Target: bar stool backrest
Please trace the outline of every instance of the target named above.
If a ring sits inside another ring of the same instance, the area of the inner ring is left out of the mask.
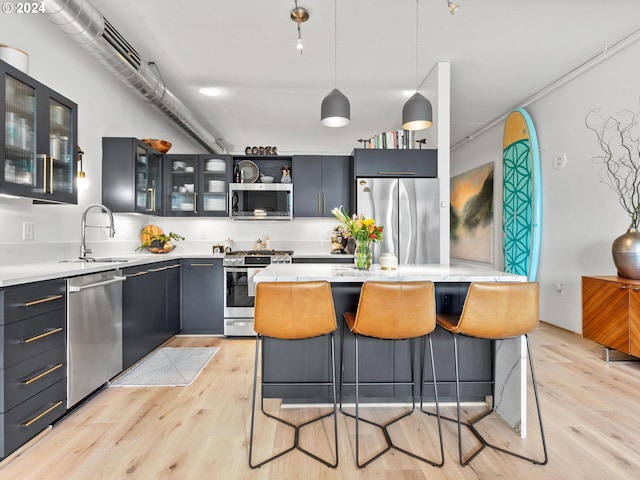
[[[434,285],[431,281],[409,282],[402,282],[371,281],[363,283],[355,320],[352,331],[357,334],[385,339],[405,339],[414,338],[426,335],[434,330],[436,318]]]
[[[499,339],[517,337],[533,331],[539,324],[539,284],[535,282],[513,283],[489,282],[474,282],[470,286],[457,327],[452,332],[480,338]]]
[[[268,337],[283,339],[300,339],[314,337],[334,332],[337,326],[333,300],[330,284],[326,281],[315,281],[311,282],[262,282],[257,284],[256,290],[254,316],[254,329],[258,334]]]

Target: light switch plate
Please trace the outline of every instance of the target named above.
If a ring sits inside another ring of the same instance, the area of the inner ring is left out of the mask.
[[[22,236],[23,240],[33,240],[34,238],[34,224],[31,222],[23,222],[23,227]]]

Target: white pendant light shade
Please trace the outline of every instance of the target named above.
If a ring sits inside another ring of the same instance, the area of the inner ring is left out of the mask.
[[[347,97],[337,89],[333,89],[323,100],[321,106],[321,123],[326,126],[331,127],[339,127],[346,126],[350,121],[350,103]]]
[[[419,93],[417,91],[404,105],[402,113],[402,125],[403,129],[412,131],[425,129],[432,126],[432,106],[429,100]]]

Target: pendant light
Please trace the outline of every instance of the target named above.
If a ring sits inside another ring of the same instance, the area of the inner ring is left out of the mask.
[[[404,104],[402,115],[402,125],[403,129],[411,131],[426,129],[432,126],[432,106],[428,99],[427,99],[417,91],[418,87],[418,19],[418,0],[416,0],[416,50],[415,69],[416,93]]]
[[[321,104],[321,123],[326,126],[331,127],[339,127],[346,126],[350,121],[350,103],[347,97],[335,87],[323,100]],[[337,2],[334,0],[334,88],[337,82]]]

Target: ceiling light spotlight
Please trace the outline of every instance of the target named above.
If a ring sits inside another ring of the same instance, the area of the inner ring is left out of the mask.
[[[326,126],[331,127],[343,127],[350,123],[350,103],[347,97],[336,88],[337,78],[337,2],[334,0],[334,88],[323,100],[321,104],[321,123]]]
[[[199,93],[205,96],[212,97],[217,97],[221,95],[222,95],[222,90],[216,87],[203,87],[199,89]]]
[[[447,0],[449,10],[451,15],[454,15],[458,9],[459,7],[459,5],[455,3],[450,0]]]
[[[300,25],[305,22],[309,20],[309,12],[303,7],[298,7],[297,0],[293,0],[295,1],[295,7],[290,13],[290,19],[297,23],[297,29],[298,35],[297,40],[296,47],[302,55],[303,47],[301,33],[301,29]]]
[[[415,75],[416,91],[404,105],[402,113],[402,126],[404,130],[412,131],[425,129],[432,126],[432,106],[428,99],[427,99],[417,91],[418,89],[418,26],[418,0],[416,0],[416,15],[415,13],[416,24]]]

